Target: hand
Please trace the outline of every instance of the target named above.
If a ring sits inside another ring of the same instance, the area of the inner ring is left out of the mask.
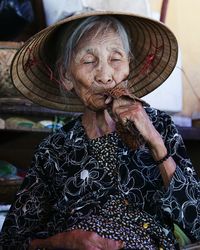
[[[117,122],[118,120],[124,124],[129,120],[132,121],[150,147],[154,160],[157,161],[163,158],[167,153],[167,149],[161,136],[153,125],[148,116],[141,103],[138,101],[131,100],[131,98],[122,98],[124,97],[113,100],[113,106],[112,111]],[[168,186],[176,168],[176,165],[173,159],[169,157],[168,161],[165,161],[160,169],[163,180],[165,187],[169,187]]]
[[[118,250],[122,248],[123,248],[123,243],[120,241],[112,240],[101,237],[96,233],[94,232],[78,230],[71,230],[73,231],[60,233],[46,239],[41,240],[37,239],[32,241],[29,250],[34,250],[38,248],[56,249],[81,250]]]
[[[143,137],[149,144],[153,146],[155,142],[159,142],[157,141],[162,139],[160,135],[153,125],[148,116],[142,105],[139,101],[135,101],[127,97],[127,98],[122,97],[122,98],[115,99],[113,100],[113,104],[112,111],[117,122],[118,121],[119,121],[125,125],[127,121],[127,120],[132,121],[135,126]]]
[[[127,120],[132,121],[135,126],[148,144],[152,152],[153,157],[156,161],[161,159],[167,154],[167,150],[164,143],[163,139],[150,120],[148,115],[143,107],[141,102],[133,100],[132,99],[127,97],[127,98],[122,97],[122,98],[115,99],[113,102],[113,106],[112,111],[115,117],[116,121],[120,121],[121,122],[125,125],[127,121]]]

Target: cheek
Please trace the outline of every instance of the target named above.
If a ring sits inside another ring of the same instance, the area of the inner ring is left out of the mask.
[[[93,80],[93,76],[92,72],[87,72],[84,70],[80,70],[76,72],[73,76],[74,82],[79,85],[80,84],[82,86],[88,87],[92,84]]]
[[[88,98],[88,97],[91,93],[90,94],[90,90],[92,83],[92,82],[88,76],[86,75],[82,75],[82,77],[75,77],[74,80],[74,84],[73,82],[74,89],[77,95],[83,100]]]
[[[129,65],[127,64],[123,64],[125,65],[121,65],[115,68],[115,74],[114,79],[115,77],[116,81],[121,81],[128,77],[129,73]]]

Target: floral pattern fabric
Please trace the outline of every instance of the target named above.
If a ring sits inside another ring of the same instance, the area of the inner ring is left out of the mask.
[[[98,213],[92,214],[74,225],[68,230],[79,229],[96,232],[101,236],[110,239],[120,240],[124,242],[124,249],[135,249],[152,250],[160,248],[173,250],[175,247],[175,241],[173,236],[168,229],[167,225],[162,226],[155,221],[153,217],[146,213],[141,209],[136,208],[134,204],[129,202],[126,198],[126,194],[121,192],[121,176],[119,173],[118,168],[120,164],[118,161],[118,144],[120,139],[117,133],[115,132],[89,141],[89,152],[98,162],[100,168],[104,169],[106,173],[111,177],[112,186],[113,190],[111,195],[107,195],[107,201],[99,206]],[[82,173],[82,177],[88,181],[89,174],[85,169]]]
[[[81,124],[81,118],[78,118],[68,124],[57,132],[43,140],[36,150],[31,166],[25,179],[8,214],[2,229],[0,240],[0,245],[5,249],[10,249],[7,247],[15,246],[15,249],[27,249],[30,240],[34,238],[44,238],[69,229],[79,224],[87,218],[92,218],[95,214],[99,215],[101,210],[105,205],[109,197],[116,197],[116,190],[113,177],[101,164],[91,152],[90,147],[90,142]],[[172,222],[174,222],[194,241],[200,240],[200,184],[195,171],[186,153],[183,141],[171,119],[167,114],[158,110],[148,107],[146,111],[155,127],[161,135],[170,154],[176,163],[176,170],[167,190],[164,188],[162,179],[159,170],[154,161],[148,146],[144,145],[134,151],[131,150],[119,139],[117,146],[117,159],[118,167],[117,171],[118,179],[118,186],[117,190],[131,206],[133,210],[143,211],[151,217],[154,222],[162,226],[167,224],[166,234],[169,235],[171,231]]]

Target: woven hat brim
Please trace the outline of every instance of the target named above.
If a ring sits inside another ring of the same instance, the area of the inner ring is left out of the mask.
[[[163,83],[169,76],[172,72],[176,64],[178,55],[178,46],[177,41],[173,33],[165,26],[161,23],[151,19],[144,17],[127,13],[113,12],[108,11],[100,12],[94,12],[86,13],[70,17],[48,27],[35,35],[29,40],[24,45],[16,54],[11,65],[11,76],[14,84],[17,88],[25,97],[38,104],[49,108],[61,110],[69,112],[82,112],[85,108],[76,95],[70,92],[64,94],[60,91],[59,84],[53,74],[52,65],[44,54],[46,44],[51,44],[54,36],[57,35],[58,31],[62,26],[79,19],[94,15],[112,15],[119,19],[124,25],[130,35],[131,45],[131,50],[134,57],[130,64],[130,72],[128,85],[132,93],[138,97],[142,97],[151,92]],[[56,52],[57,48],[51,47],[49,53]]]

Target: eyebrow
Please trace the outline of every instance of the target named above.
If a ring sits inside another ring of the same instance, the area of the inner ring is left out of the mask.
[[[124,48],[114,47],[115,48],[111,48],[111,52],[114,52],[120,54],[124,54],[125,53],[126,55],[126,52]]]
[[[109,49],[109,52],[113,53],[111,52],[118,53],[120,55],[121,55],[125,53],[126,55],[126,52],[124,48],[120,46],[116,45],[115,47],[115,45],[112,47],[107,48]],[[95,56],[95,49],[91,47],[88,47],[80,49],[81,57],[87,55],[85,54],[90,54]],[[76,57],[78,54],[77,52]]]
[[[92,48],[87,48],[86,51],[88,53],[94,53],[95,50]]]

